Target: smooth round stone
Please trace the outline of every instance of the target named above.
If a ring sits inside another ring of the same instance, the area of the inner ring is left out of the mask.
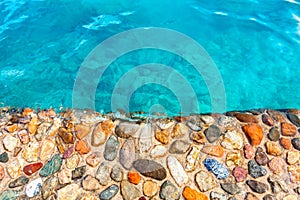
[[[274,120],[269,116],[267,114],[263,114],[262,117],[262,122],[267,125],[269,126],[273,126],[274,124]]]
[[[283,136],[295,136],[297,133],[297,127],[295,125],[288,123],[284,122],[282,123],[281,124],[281,132]]]
[[[300,152],[296,151],[288,151],[287,153],[287,157],[286,159],[288,164],[290,165],[297,164],[295,163],[299,162],[300,158]]]
[[[205,192],[212,189],[217,186],[217,185],[216,181],[214,177],[211,173],[207,173],[206,171],[201,171],[197,173],[195,177],[195,180],[201,192]]]
[[[300,127],[300,120],[297,115],[289,113],[288,112],[287,117],[295,126]]]
[[[234,195],[240,193],[241,191],[240,187],[235,183],[221,183],[221,188],[226,192],[229,194]]]
[[[238,182],[242,182],[246,179],[247,175],[247,171],[243,168],[238,166],[234,168],[232,172],[233,176],[234,176],[236,181]]]
[[[168,156],[167,161],[167,165],[170,173],[174,179],[178,186],[180,186],[180,187],[186,184],[189,180],[188,176],[185,171],[183,167],[179,161],[174,157],[172,156]]]
[[[227,200],[228,196],[227,198],[227,195],[219,193],[212,191],[210,194],[210,199],[225,200]]]
[[[178,140],[174,141],[171,145],[169,149],[169,153],[174,154],[182,154],[186,153],[190,146],[191,145],[187,142],[182,140]]]
[[[300,138],[293,138],[291,141],[292,144],[294,148],[300,151]]]
[[[109,163],[103,162],[102,162],[96,172],[95,177],[98,180],[101,185],[105,186],[109,183],[110,179],[110,168],[108,164]]]
[[[187,186],[184,189],[182,194],[185,199],[186,200],[208,200],[208,197],[204,194],[200,192],[198,192],[198,191]]]
[[[133,164],[134,168],[140,173],[144,176],[152,178],[158,180],[162,180],[166,178],[167,173],[164,167],[160,164],[154,161],[146,159],[137,159]]]
[[[101,192],[99,196],[100,200],[111,200],[117,193],[119,189],[118,185],[114,184],[110,186],[103,191]]]
[[[275,174],[283,174],[286,170],[286,164],[284,160],[280,157],[275,157],[269,161],[268,166],[271,171]]]
[[[236,113],[235,117],[241,122],[252,123],[258,123],[258,121],[256,117],[250,114],[244,113]]]
[[[132,167],[132,163],[134,162],[136,158],[135,151],[135,145],[133,140],[127,139],[124,143],[120,150],[119,157],[120,164],[126,169],[128,170],[129,169]]]
[[[250,188],[252,191],[260,194],[265,193],[268,189],[268,185],[264,183],[256,181],[257,180],[247,180],[246,183]]]
[[[55,173],[59,171],[62,165],[63,160],[62,159],[60,156],[60,154],[55,154],[57,155],[54,155],[50,161],[43,165],[45,166],[40,170],[39,175],[42,177],[46,177]]]
[[[158,158],[162,157],[166,155],[168,150],[165,146],[161,145],[158,145],[154,146],[150,153],[151,158]]]
[[[267,153],[270,155],[277,156],[281,156],[283,152],[283,151],[279,143],[277,142],[273,142],[269,141],[265,143]]]
[[[164,200],[179,200],[180,198],[180,194],[178,190],[175,186],[174,184],[167,180],[167,181],[164,182],[161,186],[159,194],[160,198]]]
[[[148,197],[152,197],[156,195],[159,189],[159,188],[158,184],[150,180],[146,180],[143,184],[143,191],[144,195]]]
[[[140,190],[135,187],[134,185],[129,182],[125,180],[124,179],[121,183],[121,193],[124,200],[132,200],[137,198],[141,196],[141,194]]]
[[[7,137],[6,135],[4,139],[3,137],[2,143],[3,141],[3,145],[6,150],[10,152],[12,152],[17,145],[18,143],[18,139],[10,135],[7,135]]]
[[[230,150],[239,149],[241,149],[243,146],[244,140],[243,135],[239,132],[235,130],[231,131],[227,131],[225,135],[224,134],[224,138],[221,143],[222,147],[223,147]]]
[[[206,167],[208,171],[212,172],[218,179],[224,179],[228,177],[229,175],[229,173],[225,166],[220,163],[216,160],[211,158],[206,158],[203,163],[205,167]]]
[[[84,190],[90,191],[94,191],[97,190],[101,187],[97,179],[91,176],[92,175],[87,175],[82,181],[82,183],[81,183]]]
[[[107,141],[105,145],[104,156],[105,159],[109,161],[113,161],[117,156],[118,152],[118,147],[119,149],[120,142],[119,142],[117,137],[113,135],[111,135]]]
[[[258,147],[255,154],[255,161],[260,165],[266,165],[269,161],[269,159],[266,153],[265,153],[261,147]]]
[[[145,153],[149,151],[152,146],[152,138],[154,135],[154,131],[151,125],[152,124],[147,124],[142,127],[139,139],[139,145],[140,153]]]
[[[86,159],[86,162],[89,166],[94,167],[98,166],[98,165],[101,161],[102,158],[100,157],[102,157],[100,153],[101,152],[93,152],[95,153],[91,153]]]
[[[280,133],[278,129],[276,127],[272,127],[269,132],[268,134],[268,138],[272,141],[278,141],[280,137]]]
[[[86,167],[85,165],[80,167],[75,168],[72,172],[72,180],[77,180],[82,178],[86,171]]]
[[[52,195],[55,194],[55,190],[57,189],[58,183],[58,178],[55,176],[51,176],[47,178],[44,182],[42,186],[42,195],[43,199],[46,199]]]
[[[60,200],[76,200],[80,193],[80,189],[78,185],[74,183],[70,184],[69,184],[62,188],[57,191],[57,199]]]
[[[211,143],[212,143],[218,140],[221,135],[221,131],[218,126],[214,125],[212,125],[204,131],[204,133],[206,137],[207,140]]]
[[[255,154],[254,151],[253,147],[251,145],[247,144],[244,146],[244,155],[246,159],[251,159],[254,155]]]
[[[23,171],[26,175],[30,176],[36,172],[43,167],[43,163],[39,162],[37,163],[35,163],[27,165],[23,167]]]
[[[110,176],[112,180],[117,181],[115,182],[119,182],[123,180],[123,171],[121,167],[117,165],[114,165],[112,168]]]
[[[115,132],[118,137],[126,139],[131,138],[129,137],[134,136],[139,129],[140,126],[138,124],[127,122],[122,122],[118,124],[115,129]]]
[[[42,186],[43,183],[41,178],[38,178],[28,183],[25,188],[25,194],[29,197],[33,197],[38,195],[41,190]]]
[[[256,146],[260,144],[263,138],[263,131],[262,127],[256,124],[248,124],[243,126],[242,125],[242,129],[249,140],[249,142],[252,144],[250,145]]]
[[[255,161],[251,160],[248,163],[248,171],[249,175],[253,177],[254,178],[258,178],[266,175],[267,174],[267,170],[261,166],[258,165]]]
[[[7,163],[9,159],[8,154],[7,152],[2,152],[4,153],[0,154],[0,162],[5,163]]]
[[[19,191],[9,190],[5,190],[4,192],[0,194],[0,199],[3,200],[17,200],[19,196]]]
[[[29,182],[29,178],[28,178],[24,176],[20,176],[20,177],[11,182],[10,181],[9,188],[13,188],[25,185],[26,184]]]

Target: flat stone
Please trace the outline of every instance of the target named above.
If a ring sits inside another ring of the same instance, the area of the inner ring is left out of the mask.
[[[221,188],[226,192],[232,195],[233,195],[237,194],[241,192],[241,188],[235,183],[221,183]]]
[[[274,126],[274,121],[271,117],[266,114],[263,114],[262,117],[262,122],[267,125],[270,126]]]
[[[6,126],[5,129],[7,131],[10,133],[12,133],[16,131],[18,127],[18,125],[16,124],[11,124],[13,125]]]
[[[39,152],[39,148],[40,148],[39,142],[32,142],[28,143],[25,147],[23,151],[22,156],[27,162],[34,162],[38,161]]]
[[[206,138],[203,132],[199,131],[197,132],[192,132],[190,135],[190,139],[195,142],[200,144],[204,144],[206,142]]]
[[[212,191],[210,194],[210,199],[215,200],[227,200],[228,198],[228,196],[224,194],[219,193]]]
[[[263,166],[267,164],[269,161],[269,159],[267,155],[261,147],[258,147],[255,154],[255,160],[259,165],[263,165]]]
[[[234,176],[236,181],[239,182],[243,182],[247,177],[247,171],[243,168],[238,166],[234,168],[232,172],[233,176]]]
[[[52,159],[45,164],[44,165],[42,169],[40,170],[39,175],[42,177],[46,177],[55,173],[59,171],[62,165],[63,160],[62,159],[60,156],[60,154],[57,154],[53,156]]]
[[[58,185],[58,178],[55,176],[51,176],[47,178],[43,183],[42,188],[41,190],[43,199],[46,199],[52,195],[56,194],[55,193],[55,191]]]
[[[43,183],[41,178],[38,178],[28,183],[25,188],[25,193],[27,196],[28,197],[32,197],[36,196],[40,193],[42,186]]]
[[[107,120],[103,122],[98,124],[94,129],[92,134],[92,138],[91,143],[93,146],[99,146],[105,143],[107,139],[108,136],[112,134],[112,131],[114,127],[114,125],[113,121],[109,120]]]
[[[15,178],[19,177],[19,176],[21,172],[21,166],[18,160],[14,160],[14,161],[8,164],[6,164],[6,170],[8,174],[9,174],[11,178],[15,179]]]
[[[292,144],[295,149],[300,151],[300,138],[293,138],[291,141]]]
[[[290,174],[290,176],[291,182],[299,184],[300,182],[300,164],[293,164],[295,165],[288,166],[288,171]]]
[[[259,200],[259,198],[255,195],[253,193],[247,192],[246,195],[245,200]]]
[[[127,178],[129,182],[134,184],[137,185],[140,183],[141,179],[141,177],[138,172],[133,171],[129,171],[127,174]]]
[[[252,144],[250,145],[256,146],[260,144],[263,138],[263,131],[262,127],[256,124],[248,124],[243,126],[242,129],[249,140],[249,142]]]
[[[297,115],[289,113],[288,112],[287,117],[295,126],[300,127],[300,120]]]
[[[195,180],[199,189],[201,192],[205,192],[212,189],[216,187],[217,185],[216,181],[213,175],[204,171],[200,171],[196,174],[195,179]]]
[[[119,182],[123,180],[123,173],[124,173],[121,167],[117,165],[114,165],[112,168],[110,176],[112,180],[116,181],[114,182]]]
[[[123,145],[120,150],[119,157],[120,164],[126,169],[130,169],[132,167],[132,163],[134,162],[136,158],[135,149],[135,145],[133,140],[127,139],[129,140],[125,140],[125,143],[124,141]]]
[[[161,145],[158,145],[154,146],[152,150],[151,149],[150,154],[151,158],[159,158],[165,156],[167,154],[168,150],[165,146]]]
[[[281,156],[283,152],[281,147],[280,144],[276,143],[278,142],[273,142],[269,141],[265,143],[267,153],[270,155],[277,156]]]
[[[152,197],[156,195],[157,194],[159,189],[159,185],[151,180],[146,180],[143,184],[143,191],[144,195],[148,197]]]
[[[244,140],[243,135],[239,132],[235,130],[231,130],[233,131],[227,131],[221,143],[222,147],[224,147],[226,149],[232,150],[237,149],[241,149],[243,146]]]
[[[100,152],[95,152],[91,153],[86,159],[86,162],[89,166],[94,167],[98,166],[101,161],[102,156],[101,156]]]
[[[134,123],[128,122],[122,122],[120,123],[116,126],[115,131],[116,135],[121,138],[127,139],[135,135],[139,129],[140,127],[139,125]]]
[[[84,166],[86,165],[75,168],[72,172],[72,180],[76,180],[81,179],[86,172],[86,166]]]
[[[268,185],[264,183],[256,181],[257,180],[247,180],[246,183],[250,188],[252,191],[260,194],[265,193],[268,189]]]
[[[101,186],[100,185],[97,179],[91,176],[92,175],[89,175],[85,176],[81,183],[84,190],[90,191],[94,191],[100,189]]]
[[[291,136],[291,137],[296,135],[297,134],[297,130],[296,126],[290,123],[284,122],[282,123],[281,124],[281,132],[283,136]]]
[[[4,152],[0,154],[0,162],[3,163],[7,163],[9,159],[8,154],[7,152]]]
[[[57,191],[57,199],[60,200],[76,200],[80,193],[79,186],[77,184],[73,183],[68,185],[67,185],[64,187],[58,190]]]
[[[81,140],[88,135],[91,131],[91,127],[83,124],[79,124],[75,125],[75,128],[74,128],[76,136],[79,140]]]
[[[100,200],[110,200],[118,193],[119,187],[118,185],[114,184],[108,187],[104,190],[101,192],[99,196]]]
[[[49,139],[46,139],[42,141],[40,145],[40,152],[39,156],[41,161],[45,161],[50,159],[52,155],[55,151],[55,142]]]
[[[117,137],[113,135],[111,135],[108,139],[105,145],[104,156],[105,159],[109,161],[112,161],[117,157],[119,145],[120,145],[120,142],[119,142]]]
[[[0,181],[4,178],[5,174],[5,169],[1,164],[0,166]]]
[[[179,200],[180,198],[180,194],[178,190],[173,183],[167,180],[161,185],[159,195],[161,199],[166,200]]]
[[[249,175],[253,177],[254,178],[258,178],[266,175],[267,174],[267,170],[263,167],[258,165],[255,161],[251,160],[248,163],[248,171]]]
[[[9,183],[9,188],[13,188],[18,187],[25,185],[29,182],[29,178],[28,178],[24,176],[21,176],[19,177],[13,181]]]
[[[218,140],[221,135],[221,131],[218,126],[214,125],[212,125],[204,131],[204,133],[206,137],[207,140],[211,143],[212,143]]]
[[[278,157],[275,157],[269,161],[268,166],[271,171],[275,174],[283,174],[286,170],[286,164],[284,160],[282,158]]]
[[[81,158],[80,157],[77,153],[75,155],[74,153],[71,157],[67,158],[66,159],[66,167],[69,169],[73,169],[77,167],[79,163]]]
[[[191,187],[186,186],[183,191],[183,197],[187,200],[209,200],[207,196],[204,194],[195,190],[196,189],[189,188]]]
[[[31,164],[30,164],[23,167],[23,172],[28,176],[30,176],[36,172],[43,167],[43,163],[39,162]]]
[[[269,130],[268,137],[271,141],[278,141],[280,137],[280,133],[278,129],[275,127],[273,127]]]
[[[105,186],[109,183],[110,179],[110,168],[108,164],[109,163],[103,162],[102,162],[96,172],[95,177],[98,180],[101,185]]]
[[[0,194],[0,199],[3,200],[17,200],[19,196],[20,191],[19,193],[19,191],[9,190],[5,190],[4,192]]]
[[[73,137],[73,133],[72,133],[66,129],[61,127],[61,128],[58,129],[58,134],[64,142],[64,143],[69,144],[74,144],[75,140],[74,135]]]
[[[181,164],[176,158],[172,156],[168,156],[167,161],[167,165],[170,172],[170,173],[174,179],[177,184],[177,185],[181,187],[187,183],[188,183],[189,179],[188,176],[185,171]]]
[[[158,180],[162,180],[166,178],[167,173],[164,167],[160,164],[154,161],[146,159],[137,159],[133,164],[134,168],[140,173],[144,176],[152,178]]]
[[[250,114],[242,113],[238,113],[234,116],[241,122],[252,123],[258,123],[258,121],[256,117]]]
[[[3,143],[4,148],[8,151],[11,152],[13,151],[18,144],[18,139],[8,134],[8,135],[5,136],[2,141]]]
[[[274,195],[268,194],[264,196],[263,199],[264,200],[276,200],[276,197]]]
[[[190,151],[187,155],[186,160],[185,170],[188,172],[190,172],[194,170],[195,168],[195,166],[198,162],[200,158],[200,151],[196,146],[192,146],[191,150]]]
[[[204,146],[201,150],[201,152],[202,152],[209,155],[217,157],[223,157],[224,153],[224,149],[220,146],[222,145],[214,145],[208,144]]]
[[[140,153],[145,153],[149,151],[152,146],[152,138],[154,135],[154,131],[151,125],[152,124],[147,124],[143,126],[140,133],[139,142],[139,147]]]
[[[121,183],[121,193],[124,200],[133,200],[141,196],[141,193],[134,185],[127,181],[123,180]]]
[[[244,147],[244,155],[246,159],[249,159],[253,158],[254,154],[255,156],[254,150],[252,146],[248,144],[247,143]]]
[[[228,152],[226,156],[226,161],[225,159],[226,166],[230,167],[235,166],[241,166],[243,164],[243,160],[242,155],[240,151],[234,151],[232,152]]]
[[[75,146],[75,150],[81,155],[83,155],[89,153],[91,149],[87,141],[85,140],[78,140],[77,142],[76,140]]]
[[[170,137],[169,139],[170,134],[169,130],[156,130],[155,137],[156,140],[163,144],[168,144],[170,139]]]
[[[292,194],[286,196],[281,200],[298,200],[298,197],[295,195],[290,195]]]
[[[287,185],[285,181],[286,180],[284,180],[279,176],[281,175],[273,175],[268,177],[268,181],[271,187],[273,193],[275,193],[275,194],[283,191],[284,192],[286,193],[289,192],[289,188],[290,189]]]
[[[296,151],[289,151],[288,150],[286,159],[288,164],[291,165],[298,163],[300,159],[300,152]]]
[[[292,148],[292,144],[290,139],[289,138],[285,138],[281,137],[279,141],[281,146],[285,149],[290,150]]]
[[[169,148],[169,153],[174,154],[182,154],[186,153],[190,146],[191,145],[187,142],[183,140],[177,140],[173,142]]]
[[[180,138],[185,136],[189,134],[189,132],[190,132],[188,127],[183,123],[177,123],[174,127],[172,132],[171,135],[172,138]]]
[[[229,173],[225,166],[224,166],[216,160],[211,158],[206,158],[203,163],[207,170],[211,172],[219,179],[224,179],[228,177],[229,175]]]
[[[18,137],[20,140],[22,144],[28,144],[30,141],[30,137],[28,132],[26,131],[28,130],[22,130],[17,133]]]

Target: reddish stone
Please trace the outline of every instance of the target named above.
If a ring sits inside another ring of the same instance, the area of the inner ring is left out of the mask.
[[[254,155],[254,150],[252,146],[248,144],[247,143],[244,147],[244,155],[246,159],[251,159]]]
[[[285,122],[286,121],[285,118],[282,113],[279,112],[274,110],[269,110],[267,111],[270,116],[275,120],[277,120],[275,121],[282,123],[280,122]]]
[[[280,143],[283,148],[288,150],[292,148],[291,140],[287,138],[280,138]]]
[[[0,180],[2,180],[4,178],[5,174],[5,170],[3,166],[1,164],[0,166]]]
[[[144,197],[140,197],[139,200],[146,200],[146,198]]]
[[[297,134],[297,130],[296,126],[290,123],[289,123],[283,122],[285,123],[281,123],[281,131],[283,136],[295,136]]]
[[[251,145],[256,146],[260,144],[263,138],[263,130],[261,126],[254,124],[249,124],[244,126],[243,125],[242,129],[246,135],[249,140],[251,144]]]
[[[238,120],[242,122],[253,123],[258,123],[258,121],[256,117],[250,114],[242,113],[237,113],[235,116]]]
[[[217,157],[223,157],[224,153],[224,149],[219,145],[206,145],[202,148],[201,152],[202,152],[209,155]]]
[[[271,171],[275,174],[284,174],[285,171],[286,173],[286,169],[287,167],[285,162],[282,158],[278,157],[274,157],[273,159],[269,161],[268,166]]]
[[[30,176],[36,172],[43,167],[43,163],[39,162],[37,163],[35,163],[24,166],[23,170],[26,175]]]
[[[73,145],[71,146],[65,151],[63,155],[63,159],[69,158],[72,154],[74,151],[74,146]]]
[[[136,185],[139,184],[139,183],[141,179],[141,178],[138,172],[128,172],[127,176],[129,181],[130,182]]]
[[[243,168],[238,166],[234,168],[232,172],[233,176],[234,176],[236,181],[238,182],[242,182],[246,179],[247,175],[247,171]]]
[[[80,155],[86,154],[90,152],[90,146],[89,146],[87,141],[83,140],[80,140],[76,142],[75,149]]]
[[[274,126],[274,121],[271,117],[266,114],[263,114],[262,117],[262,122],[267,125],[270,126]]]

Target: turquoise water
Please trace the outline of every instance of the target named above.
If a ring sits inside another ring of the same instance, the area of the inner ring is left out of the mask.
[[[243,1],[233,0],[226,1],[178,0],[152,1],[142,0],[137,1],[127,0],[75,0],[1,0],[0,5],[0,99],[3,105],[41,107],[72,107],[73,90],[79,69],[84,60],[95,47],[107,38],[124,31],[142,27],[161,27],[178,31],[196,40],[206,51],[214,62],[222,78],[226,96],[226,110],[243,110],[255,108],[300,108],[300,83],[299,79],[300,71],[300,2],[291,0],[287,1],[269,0],[260,1],[250,0]],[[111,100],[115,87],[125,74],[136,66],[147,63],[159,63],[173,67],[193,89],[197,97],[198,109],[189,111],[210,112],[212,106],[207,84],[204,79],[186,59],[168,52],[155,49],[141,49],[121,56],[107,68],[99,80],[95,97],[95,110],[106,112],[112,110]],[[137,85],[128,102],[130,111],[142,110],[146,112],[159,111],[165,111],[169,114],[175,114],[181,111],[179,98],[171,89],[160,84],[149,83],[145,85]],[[176,87],[181,87],[181,82],[172,81]],[[164,71],[157,71],[160,77],[164,77]],[[183,94],[187,91],[183,86],[181,90]],[[136,84],[134,78],[130,84]],[[145,70],[139,73],[150,73]],[[214,80],[214,76],[210,76],[210,80]]]

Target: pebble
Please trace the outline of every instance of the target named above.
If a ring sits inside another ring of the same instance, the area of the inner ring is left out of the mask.
[[[18,140],[14,137],[8,134],[8,135],[5,136],[2,141],[3,143],[4,148],[8,151],[11,152],[13,151],[18,144]]]
[[[170,139],[169,137],[170,135],[169,130],[156,130],[155,139],[161,143],[164,144],[168,144]]]
[[[45,161],[50,159],[55,150],[55,142],[49,139],[46,139],[42,141],[40,145],[40,152],[39,157],[41,161]]]
[[[141,177],[138,172],[130,171],[129,171],[127,175],[127,178],[129,182],[134,184],[137,185],[140,183],[141,179]]]
[[[17,133],[18,137],[20,140],[22,144],[28,144],[30,141],[30,137],[28,132],[26,131],[28,130],[22,130]]]
[[[179,200],[180,198],[180,194],[178,190],[173,183],[167,180],[161,185],[159,195],[161,199],[166,200]]]
[[[206,158],[203,163],[205,167],[206,167],[208,171],[212,172],[218,179],[224,179],[228,177],[229,175],[229,173],[225,166],[224,166],[216,160],[211,158]]]
[[[5,169],[1,164],[0,166],[0,181],[4,178],[5,174]]]
[[[204,194],[200,192],[198,192],[198,191],[187,186],[186,186],[183,191],[183,193],[182,193],[184,198],[187,200],[208,200],[208,197]]]
[[[266,150],[269,155],[278,156],[282,155],[283,152],[281,147],[277,142],[273,142],[270,141],[266,142],[265,147],[266,145]]]
[[[27,162],[34,162],[38,161],[39,152],[39,148],[40,148],[39,142],[32,142],[28,143],[25,147],[23,151],[22,156]]]
[[[4,192],[0,194],[0,199],[3,200],[17,200],[19,196],[20,191],[19,193],[19,191],[9,190],[5,190]]]
[[[190,151],[187,155],[186,160],[185,170],[188,172],[190,172],[194,170],[195,166],[198,162],[200,158],[200,151],[196,146],[192,146],[191,150]]]
[[[13,156],[16,157],[17,157],[22,150],[22,147],[18,147],[18,146],[14,149]]]
[[[268,181],[271,187],[273,193],[278,193],[282,191],[287,193],[289,190],[289,189],[285,181],[281,179],[281,177],[277,175],[272,175],[268,177]]]
[[[108,139],[105,145],[104,156],[105,159],[109,161],[112,161],[117,157],[119,145],[120,145],[120,142],[119,142],[117,137],[113,135],[111,135]]]
[[[100,200],[110,200],[118,193],[119,187],[118,185],[114,184],[108,187],[104,190],[101,192],[99,196]]]
[[[43,167],[43,163],[39,162],[31,164],[30,164],[23,167],[23,172],[28,176],[30,176],[36,172]]]
[[[152,197],[156,195],[157,194],[159,189],[159,185],[151,180],[146,180],[143,184],[143,191],[144,195],[148,197]]]
[[[255,154],[255,160],[259,165],[263,165],[263,166],[267,164],[269,161],[269,159],[267,155],[261,147],[258,147]]]
[[[280,133],[278,129],[275,127],[273,127],[269,130],[268,137],[271,141],[278,141],[280,137]]]
[[[175,141],[170,145],[169,149],[169,153],[174,154],[183,154],[187,152],[190,146],[190,145],[187,141],[181,140],[177,140]]]
[[[201,127],[203,123],[199,120],[197,119],[192,118],[192,119],[187,122],[186,125],[193,131],[197,131],[195,132],[200,131],[203,129]]]
[[[132,166],[132,164],[136,158],[135,153],[135,145],[133,140],[128,139],[127,141],[126,139],[121,148],[119,155],[119,160],[122,166],[126,169],[130,169]]]
[[[77,167],[79,163],[81,158],[80,157],[77,153],[75,154],[74,154],[70,157],[66,159],[66,167],[69,169],[73,169]]]
[[[295,136],[297,134],[297,130],[296,126],[290,123],[283,122],[282,124],[281,122],[281,132],[283,136]]]
[[[134,168],[140,173],[144,176],[152,178],[158,180],[162,180],[166,178],[167,173],[164,167],[160,164],[154,161],[146,159],[137,159],[133,164]]]
[[[272,118],[278,122],[285,122],[285,117],[283,116],[284,115],[279,112],[280,111],[273,110],[267,110],[267,112]]]
[[[39,175],[42,177],[46,177],[55,173],[59,171],[62,165],[63,160],[62,159],[59,154],[57,154],[53,156],[52,159],[45,164],[44,165],[42,169],[40,170]]]
[[[247,177],[247,171],[243,168],[238,166],[234,168],[232,172],[233,176],[234,176],[236,181],[239,182],[243,182]]]
[[[199,131],[200,132],[192,132],[190,135],[190,139],[195,142],[199,144],[204,144],[206,142],[206,138],[203,132]]]
[[[247,143],[244,147],[244,155],[246,159],[252,159],[255,153],[254,154],[254,150],[252,146],[248,144]]]
[[[288,164],[291,165],[298,163],[300,159],[300,152],[296,151],[288,151],[287,154],[286,159]]]
[[[123,171],[120,166],[116,165],[115,164],[112,168],[110,176],[112,180],[117,181],[115,182],[119,182],[122,181],[123,177]]]
[[[213,143],[218,140],[221,135],[221,131],[218,126],[214,125],[211,125],[211,126],[207,128],[204,132],[205,135],[207,140],[211,143]]]
[[[99,189],[101,187],[97,179],[91,176],[92,175],[88,175],[86,176],[85,176],[81,183],[84,190],[90,191],[94,191]]]
[[[262,127],[256,124],[248,124],[243,126],[242,129],[246,135],[249,140],[250,144],[254,146],[260,145],[261,142],[263,138],[263,131]]]
[[[152,146],[152,138],[154,134],[154,131],[151,125],[152,124],[147,124],[142,127],[139,139],[139,147],[140,153],[145,153],[149,151]]]
[[[122,122],[120,123],[116,126],[115,131],[116,135],[121,138],[127,139],[135,135],[139,129],[141,127],[137,124],[128,122]]]
[[[280,140],[279,141],[281,146],[285,149],[290,150],[292,148],[292,144],[290,139],[286,138],[282,138],[284,137],[280,138]]]
[[[256,181],[257,180],[247,180],[246,183],[250,188],[252,191],[260,194],[265,193],[268,189],[268,185],[264,183]]]
[[[101,185],[105,186],[109,183],[110,179],[110,168],[107,162],[102,162],[96,172],[95,177],[99,182]]]
[[[40,192],[42,188],[42,183],[43,183],[41,178],[38,178],[28,183],[25,188],[25,192],[28,197],[32,197],[37,196]]]
[[[58,185],[58,178],[55,176],[51,176],[47,178],[44,182],[42,186],[42,189],[41,190],[43,199],[46,199],[52,195],[54,195]]]
[[[276,199],[273,195],[269,194],[268,194],[264,196],[263,199],[264,200],[276,200]]]
[[[163,130],[171,128],[174,124],[175,123],[172,119],[166,118],[161,118],[156,121],[156,125],[161,129]]]
[[[246,195],[245,200],[259,200],[259,198],[255,195],[253,193],[247,192]]]
[[[263,114],[262,117],[262,122],[267,125],[270,126],[274,126],[274,121],[271,117],[266,114]]]
[[[300,181],[300,166],[299,164],[295,164],[295,165],[288,166],[288,171],[290,175],[291,182],[295,183],[299,183]]]
[[[71,182],[72,181],[71,178],[72,174],[71,176],[71,171],[65,168],[62,168],[58,173],[58,175],[59,183],[63,185]]]
[[[159,158],[165,156],[167,154],[168,150],[165,146],[161,145],[157,145],[155,146],[154,146],[150,152],[151,159],[152,158]]]
[[[69,149],[68,148],[66,144],[65,144],[61,138],[61,137],[56,136],[55,139],[56,145],[59,152],[59,153],[64,154],[65,151]]]
[[[172,138],[180,138],[189,134],[189,128],[183,123],[177,123],[174,127],[172,132],[171,135]]]
[[[188,175],[186,173],[180,162],[174,157],[172,156],[168,156],[167,159],[167,164],[169,171],[171,175],[174,179],[178,186],[182,187],[185,184],[189,181]]]
[[[195,179],[195,180],[199,189],[201,192],[205,192],[214,188],[217,186],[217,183],[213,175],[204,171],[200,171],[196,174]]]
[[[295,126],[300,127],[300,120],[297,115],[289,113],[288,112],[287,117]]]
[[[12,133],[16,131],[18,127],[18,125],[16,124],[11,124],[13,125],[6,126],[5,129],[7,131],[10,133]]]
[[[91,127],[89,126],[87,126],[83,124],[79,124],[75,125],[75,128],[74,128],[76,136],[79,140],[81,140],[88,135],[91,131]],[[97,129],[97,125],[96,127],[94,130],[95,132],[95,129]]]
[[[76,180],[81,179],[86,172],[86,166],[84,166],[86,165],[75,168],[72,172],[72,180]]]
[[[86,162],[89,166],[94,167],[98,166],[101,161],[101,156],[100,152],[93,152],[95,153],[91,153],[86,159]]]
[[[298,197],[294,195],[290,195],[292,194],[286,196],[281,200],[298,200]]]
[[[11,178],[15,179],[15,178],[19,177],[19,176],[21,172],[21,166],[18,160],[16,160],[12,162],[7,165],[6,168],[7,173],[9,174]]]
[[[92,133],[91,140],[91,142],[92,146],[96,146],[97,147],[105,143],[109,133],[106,134],[103,130],[102,127],[102,123],[99,123],[94,129]],[[106,123],[109,128],[110,131],[108,132],[112,132],[111,131],[114,126],[113,122],[109,120],[106,122],[102,122],[105,123]]]
[[[89,153],[91,149],[87,141],[85,140],[78,140],[77,142],[76,140],[75,146],[75,150],[81,155],[83,155]]]
[[[300,151],[300,138],[293,138],[291,141],[292,144],[295,149]]]
[[[76,200],[80,193],[79,186],[77,184],[73,183],[71,184],[69,184],[62,188],[57,191],[57,200]]]
[[[58,134],[60,137],[64,142],[64,143],[69,144],[74,144],[75,140],[74,135],[73,137],[73,133],[72,133],[66,129],[61,127],[61,128],[58,129]]]
[[[286,170],[286,164],[284,160],[282,158],[278,157],[275,157],[269,161],[268,166],[271,171],[275,174],[281,174],[285,172]]]
[[[233,195],[237,194],[241,192],[241,188],[235,183],[221,183],[221,188],[226,192],[232,195]]]
[[[9,183],[9,188],[13,188],[18,187],[25,185],[29,182],[29,178],[28,178],[25,176],[21,176],[19,177],[13,181]]]
[[[74,146],[72,144],[63,154],[63,159],[67,159],[67,158],[71,157],[72,153],[73,155],[74,150]]]
[[[4,152],[0,154],[0,162],[5,163],[7,163],[9,159],[8,154],[7,152]]]
[[[227,198],[227,195],[219,193],[212,191],[210,194],[210,199],[215,200],[227,200],[228,196]]]
[[[226,149],[232,150],[237,149],[241,149],[243,146],[244,141],[243,136],[241,133],[235,130],[231,130],[233,131],[227,131],[225,135],[224,134],[224,138],[221,143],[222,147],[224,147]]]
[[[267,174],[267,170],[263,167],[258,165],[255,161],[251,160],[248,163],[248,171],[249,175],[253,177],[254,178],[258,178],[266,175]]]
[[[224,149],[220,146],[222,145],[214,145],[208,144],[204,146],[201,150],[201,152],[202,152],[209,155],[217,157],[223,157],[224,153]]]
[[[238,113],[234,116],[241,122],[250,123],[258,123],[258,121],[256,117],[250,114],[244,113]]]
[[[124,180],[121,183],[121,193],[124,200],[133,200],[141,196],[141,193],[139,189],[138,189],[132,184],[128,181]]]
[[[230,167],[235,166],[241,165],[243,164],[243,160],[242,155],[240,151],[234,151],[236,152],[231,152],[227,153],[225,162],[226,166]]]

